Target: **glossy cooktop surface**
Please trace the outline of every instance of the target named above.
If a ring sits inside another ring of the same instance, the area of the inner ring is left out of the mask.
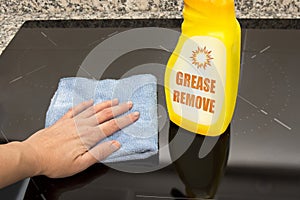
[[[57,24],[52,26],[38,22],[36,27],[32,27],[33,22],[24,25],[0,57],[0,139],[3,143],[15,140],[24,140],[36,131],[44,127],[45,114],[61,77],[82,76],[92,78],[102,70],[101,78],[118,78],[124,75],[147,72],[156,75],[159,81],[163,81],[164,68],[179,36],[179,20],[164,20],[162,27],[169,30],[155,29],[154,33],[147,29],[135,32],[137,42],[141,37],[145,43],[141,44],[130,40],[132,33],[127,36],[126,31],[144,27],[153,27],[149,20],[136,20],[129,29],[122,20],[115,20],[110,24],[87,28],[76,26],[61,28]],[[300,49],[300,29],[268,28],[244,28],[242,32],[242,56],[241,75],[236,110],[231,126],[231,145],[227,171],[217,193],[216,199],[300,199],[298,188],[300,182],[300,152],[299,97]],[[157,171],[137,174],[122,172],[99,164],[78,175],[64,179],[49,179],[45,177],[36,177],[31,180],[24,199],[163,199],[185,199],[185,187],[179,178],[172,164]],[[91,60],[100,64],[97,69],[86,70],[83,66],[88,65]],[[163,87],[158,87],[159,102],[164,108]],[[167,162],[167,155],[158,155],[155,159],[159,162]],[[160,133],[160,149],[166,141],[164,135]],[[160,120],[160,128],[164,127],[168,120]],[[162,109],[160,115],[165,115]]]

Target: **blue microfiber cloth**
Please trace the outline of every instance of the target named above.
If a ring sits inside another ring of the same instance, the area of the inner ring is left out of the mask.
[[[52,99],[46,115],[46,127],[50,126],[63,116],[70,108],[82,102],[90,99],[94,100],[95,104],[108,100],[118,98],[120,103],[129,101],[133,101],[133,107],[128,113],[137,111],[140,112],[140,119],[133,124],[117,132],[111,136],[100,142],[103,142],[109,140],[116,140],[120,142],[122,147],[103,161],[105,163],[111,163],[123,161],[127,161],[144,159],[158,153],[158,133],[157,110],[157,80],[153,75],[147,74],[141,74],[118,80],[109,79],[100,81],[77,77],[66,78],[62,78],[59,83],[58,88]]]

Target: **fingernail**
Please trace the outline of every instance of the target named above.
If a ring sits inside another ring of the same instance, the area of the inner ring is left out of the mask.
[[[134,117],[138,118],[140,115],[140,113],[138,112],[134,112],[133,115]]]
[[[113,104],[118,104],[119,100],[116,98],[112,100]]]
[[[131,108],[133,106],[133,102],[132,101],[128,101],[127,103]]]
[[[112,141],[111,146],[114,151],[115,151],[119,149],[120,149],[121,145],[118,141]]]
[[[88,105],[93,105],[94,104],[94,100],[92,99],[89,100],[85,103]]]

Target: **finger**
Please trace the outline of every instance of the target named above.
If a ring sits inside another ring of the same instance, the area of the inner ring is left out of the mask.
[[[105,109],[98,113],[97,113],[96,117],[98,124],[100,124],[111,119],[120,115],[128,111],[132,108],[133,104],[130,100],[129,102],[121,104],[120,105],[108,108]]]
[[[84,154],[81,158],[81,162],[85,163],[86,164],[86,168],[98,162],[103,160],[113,153],[119,149],[120,149],[121,145],[118,141],[106,141],[108,142],[101,143],[96,146]]]
[[[123,116],[106,122],[100,125],[99,124],[100,132],[98,135],[98,141],[99,141],[111,135],[117,131],[124,128],[138,120],[139,116],[140,116],[139,112],[135,112],[128,115]]]
[[[114,106],[118,105],[119,104],[119,100],[117,98],[109,101],[105,101],[99,104],[95,105],[95,109],[96,113],[97,113],[103,110],[104,109]]]
[[[69,109],[67,113],[59,120],[58,121],[65,119],[72,118],[80,113],[84,110],[92,106],[93,104],[93,100],[88,100],[90,101],[86,101],[81,103],[74,107]]]
[[[80,118],[86,118],[90,117],[99,112],[107,108],[111,108],[110,107],[118,105],[118,99],[112,99],[114,100],[105,101],[96,105],[92,106],[79,114],[77,117]]]

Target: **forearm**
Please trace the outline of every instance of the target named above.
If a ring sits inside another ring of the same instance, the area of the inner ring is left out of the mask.
[[[8,185],[28,177],[30,177],[38,174],[38,166],[35,160],[34,152],[22,142],[12,142],[4,145],[0,145],[0,189]]]

